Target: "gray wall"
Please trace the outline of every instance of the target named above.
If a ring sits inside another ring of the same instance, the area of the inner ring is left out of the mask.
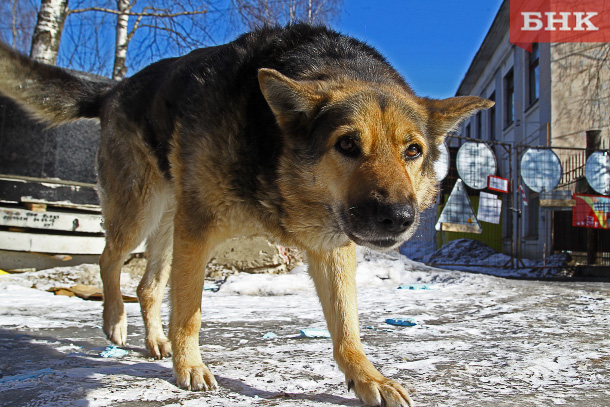
[[[95,155],[99,145],[100,135],[100,128],[97,121],[89,120],[81,120],[77,122],[52,128],[29,117],[24,111],[11,101],[5,98],[0,98],[0,174],[45,178],[57,178],[64,180],[91,183],[96,183],[95,166]]]

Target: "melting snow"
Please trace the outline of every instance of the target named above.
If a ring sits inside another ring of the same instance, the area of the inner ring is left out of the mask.
[[[124,405],[137,406],[313,406],[360,405],[354,395],[347,392],[343,376],[332,359],[330,339],[299,338],[301,329],[325,329],[322,313],[304,266],[287,275],[257,275],[241,274],[230,277],[218,292],[205,291],[202,299],[203,321],[200,335],[203,358],[216,375],[221,389],[211,393],[193,393],[176,388],[172,375],[171,360],[156,361],[145,356],[144,335],[138,304],[126,304],[129,327],[127,354],[121,358],[102,358],[100,354],[108,344],[100,330],[102,303],[53,295],[43,290],[51,286],[75,283],[96,284],[97,265],[0,276],[0,406],[93,406]],[[364,348],[372,361],[385,375],[399,381],[411,390],[418,406],[548,406],[553,405],[608,406],[610,398],[610,285],[606,283],[547,282],[507,280],[487,275],[436,269],[395,254],[378,254],[360,250],[358,271],[359,307]],[[414,318],[418,325],[412,327],[390,326],[384,320]],[[433,289],[423,290],[397,289],[401,285],[426,284]],[[123,289],[133,293],[138,282],[124,277]],[[162,306],[164,321],[168,318],[169,306]],[[264,340],[266,332],[274,332],[278,337]]]

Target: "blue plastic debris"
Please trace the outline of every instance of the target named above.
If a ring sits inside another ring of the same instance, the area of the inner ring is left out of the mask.
[[[390,318],[385,320],[385,322],[391,325],[403,326],[407,326],[407,327],[411,326],[415,326],[417,325],[416,321],[412,318],[406,318],[398,319],[400,318],[393,319],[395,318]]]
[[[272,332],[269,332],[262,336],[263,339],[275,339],[279,336],[278,335]]]
[[[430,290],[435,289],[435,286],[426,284],[405,284],[399,286],[398,289],[418,290]]]
[[[300,330],[301,336],[301,337],[306,338],[330,338],[331,336],[328,330],[322,329],[302,329],[304,330]]]
[[[218,284],[214,283],[204,283],[204,288],[203,286],[204,291],[208,291],[217,292],[220,288],[220,286]]]
[[[11,376],[7,376],[0,378],[0,384],[3,383],[18,381],[21,381],[29,379],[37,378],[44,375],[51,374],[54,372],[52,368],[45,368],[33,372],[25,373]]]
[[[117,347],[114,345],[110,345],[105,348],[105,350],[100,353],[100,356],[106,358],[119,358],[124,356],[128,354],[128,351]]]

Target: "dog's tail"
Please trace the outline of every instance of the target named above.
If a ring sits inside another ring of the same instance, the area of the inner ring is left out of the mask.
[[[113,85],[113,81],[107,80],[90,80],[61,68],[34,61],[12,49],[0,41],[0,93],[14,100],[36,117],[53,124],[59,124],[76,120],[80,118],[99,118],[103,96]]]

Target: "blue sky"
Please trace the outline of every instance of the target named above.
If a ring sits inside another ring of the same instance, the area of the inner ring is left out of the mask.
[[[364,41],[380,50],[385,56],[412,86],[417,95],[439,98],[449,97],[454,95],[475,54],[482,42],[503,0],[375,0],[344,0],[344,9],[338,22],[334,25],[336,29]]]
[[[418,95],[440,98],[453,96],[471,61],[482,42],[503,0],[344,0],[342,14],[332,25],[335,29],[364,41],[379,49],[412,86]],[[101,31],[101,36],[107,36],[105,43],[107,49],[101,54],[107,57],[102,68],[90,65],[90,55],[85,53],[82,62],[77,57],[72,63],[71,68],[110,75],[112,62],[111,54],[114,43],[114,20],[107,17],[105,29]],[[74,49],[68,29],[63,31],[59,65],[67,63],[65,59],[70,58]],[[83,21],[85,14],[69,18],[67,27]],[[235,37],[237,33],[233,32],[224,39],[221,31],[215,40],[222,43]],[[132,58],[128,62],[133,69],[130,74],[141,68]],[[78,36],[73,39],[82,51],[82,37]],[[218,17],[227,14],[225,10],[218,10]],[[88,42],[95,42],[96,38],[89,38]],[[151,61],[143,61],[145,66]],[[30,48],[22,50],[28,52]]]

